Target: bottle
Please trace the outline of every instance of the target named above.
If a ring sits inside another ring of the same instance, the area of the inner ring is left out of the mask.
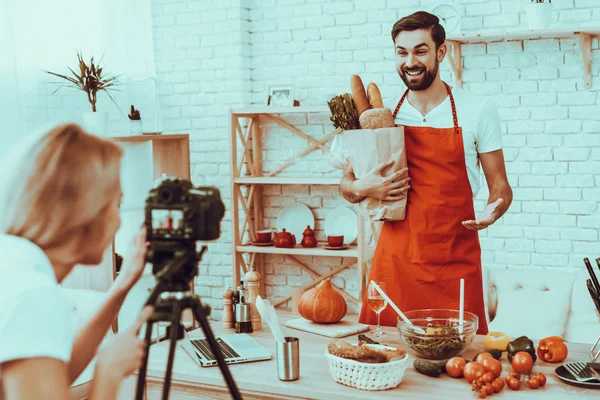
[[[238,292],[237,299],[238,301],[235,305],[235,333],[253,333],[252,322],[252,311],[251,306],[246,300],[246,291],[243,285],[239,285],[237,292]]]

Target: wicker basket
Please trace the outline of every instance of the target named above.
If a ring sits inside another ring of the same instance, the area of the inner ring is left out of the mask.
[[[399,385],[404,375],[409,356],[407,354],[403,359],[386,363],[364,363],[353,360],[347,359],[333,355],[326,351],[326,355],[328,359],[329,369],[332,376],[337,383],[363,390],[367,390],[371,391],[392,389]],[[371,347],[375,347],[385,348],[385,346],[368,345]]]

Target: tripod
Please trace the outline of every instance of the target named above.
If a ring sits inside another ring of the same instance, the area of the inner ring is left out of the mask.
[[[153,324],[160,321],[171,322],[167,329],[167,333],[170,342],[167,365],[163,389],[162,400],[168,400],[172,372],[172,368],[177,341],[183,338],[184,327],[181,323],[181,313],[186,309],[190,308],[200,325],[212,352],[216,359],[219,368],[227,384],[233,399],[238,400],[242,398],[224,359],[208,322],[207,318],[210,313],[210,306],[202,304],[199,297],[190,292],[186,284],[181,282],[170,282],[169,277],[180,269],[191,258],[195,258],[195,253],[193,257],[187,256],[176,258],[156,275],[158,282],[145,305],[154,305],[155,309],[153,314],[147,322],[145,338],[146,342],[146,351],[143,363],[138,376],[136,395],[136,400],[142,400],[143,398]],[[204,245],[197,257],[198,263],[206,249]]]

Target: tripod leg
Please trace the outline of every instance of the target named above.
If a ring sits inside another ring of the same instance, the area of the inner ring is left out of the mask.
[[[232,399],[237,400],[242,400],[241,395],[226,364],[220,349],[217,343],[214,335],[207,320],[207,314],[206,307],[196,298],[191,307],[198,322],[199,322],[202,329],[210,346],[211,350],[217,361],[218,365],[231,393]]]
[[[169,339],[170,343],[169,350],[165,380],[163,388],[163,400],[168,400],[169,396],[170,385],[174,358],[176,346],[179,339],[179,329],[183,329],[180,323],[181,315],[181,307],[178,303],[174,305],[171,316],[172,320],[170,322],[170,335]]]
[[[144,393],[145,391],[145,381],[147,369],[147,365],[149,356],[149,352],[150,344],[152,336],[152,331],[153,321],[148,321],[146,326],[145,341],[146,350],[142,366],[140,369],[138,377],[136,393],[136,399],[141,400],[145,399]]]

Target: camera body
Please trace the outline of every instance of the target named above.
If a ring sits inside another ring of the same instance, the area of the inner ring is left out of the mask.
[[[178,178],[169,178],[165,177],[150,191],[145,203],[145,222],[147,233],[147,241],[151,242],[146,257],[146,261],[153,264],[153,274],[158,274],[172,261],[181,257],[190,259],[167,279],[186,284],[198,273],[197,264],[199,260],[196,253],[196,242],[214,240],[220,237],[220,223],[224,215],[225,208],[220,196],[220,191],[215,187],[210,186],[194,187],[190,181]]]

